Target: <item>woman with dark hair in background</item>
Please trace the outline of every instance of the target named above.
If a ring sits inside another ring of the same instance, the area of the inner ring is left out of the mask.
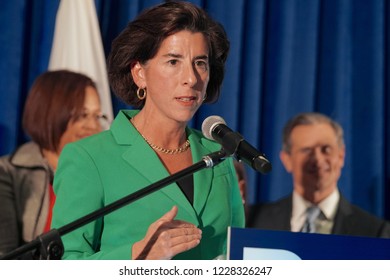
[[[51,216],[51,211],[55,198],[51,185],[61,151],[66,144],[86,137],[101,131],[104,118],[101,112],[99,97],[94,83],[88,76],[64,70],[46,72],[39,76],[34,82],[26,101],[22,120],[24,131],[31,137],[32,141],[22,145],[12,154],[0,158],[0,255],[8,252],[32,240],[50,228]],[[26,254],[21,258],[32,258],[32,254]]]

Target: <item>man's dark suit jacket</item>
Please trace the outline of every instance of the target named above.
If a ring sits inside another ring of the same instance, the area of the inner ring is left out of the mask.
[[[390,238],[390,223],[375,216],[350,203],[341,195],[332,231],[332,234],[356,236],[377,237]],[[270,203],[252,206],[250,210],[246,227],[270,230],[278,230],[291,231],[290,219],[292,214],[292,195],[289,196],[278,201]]]

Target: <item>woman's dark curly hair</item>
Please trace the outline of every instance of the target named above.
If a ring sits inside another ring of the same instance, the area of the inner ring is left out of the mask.
[[[137,87],[133,79],[130,71],[132,66],[135,62],[145,63],[156,55],[164,39],[171,35],[183,30],[187,30],[191,32],[201,32],[205,37],[208,43],[209,51],[210,76],[205,103],[212,103],[218,100],[221,86],[224,76],[224,67],[229,50],[230,45],[224,29],[221,24],[215,21],[202,9],[190,3],[184,2],[167,2],[146,10],[139,15],[134,21],[130,22],[127,26],[112,43],[112,48],[108,58],[108,73],[110,84],[116,95],[126,103],[138,108],[143,106],[145,100],[139,100],[136,95]]]

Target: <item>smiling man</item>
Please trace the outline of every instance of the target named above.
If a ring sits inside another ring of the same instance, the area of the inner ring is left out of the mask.
[[[285,126],[283,132],[283,146],[279,156],[287,172],[291,173],[293,180],[293,190],[292,194],[276,202],[252,207],[251,213],[247,226],[263,229],[282,230],[297,232],[314,232],[319,233],[390,238],[390,227],[389,223],[374,216],[347,201],[340,192],[337,185],[344,164],[345,154],[345,147],[342,127],[336,122],[323,114],[315,113],[302,113],[292,118]]]

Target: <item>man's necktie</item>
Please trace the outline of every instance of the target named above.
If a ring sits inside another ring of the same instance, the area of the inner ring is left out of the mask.
[[[305,223],[302,228],[301,232],[306,232],[311,233],[316,232],[316,228],[315,221],[321,212],[320,208],[316,206],[311,206],[306,210],[307,214],[307,218]]]

